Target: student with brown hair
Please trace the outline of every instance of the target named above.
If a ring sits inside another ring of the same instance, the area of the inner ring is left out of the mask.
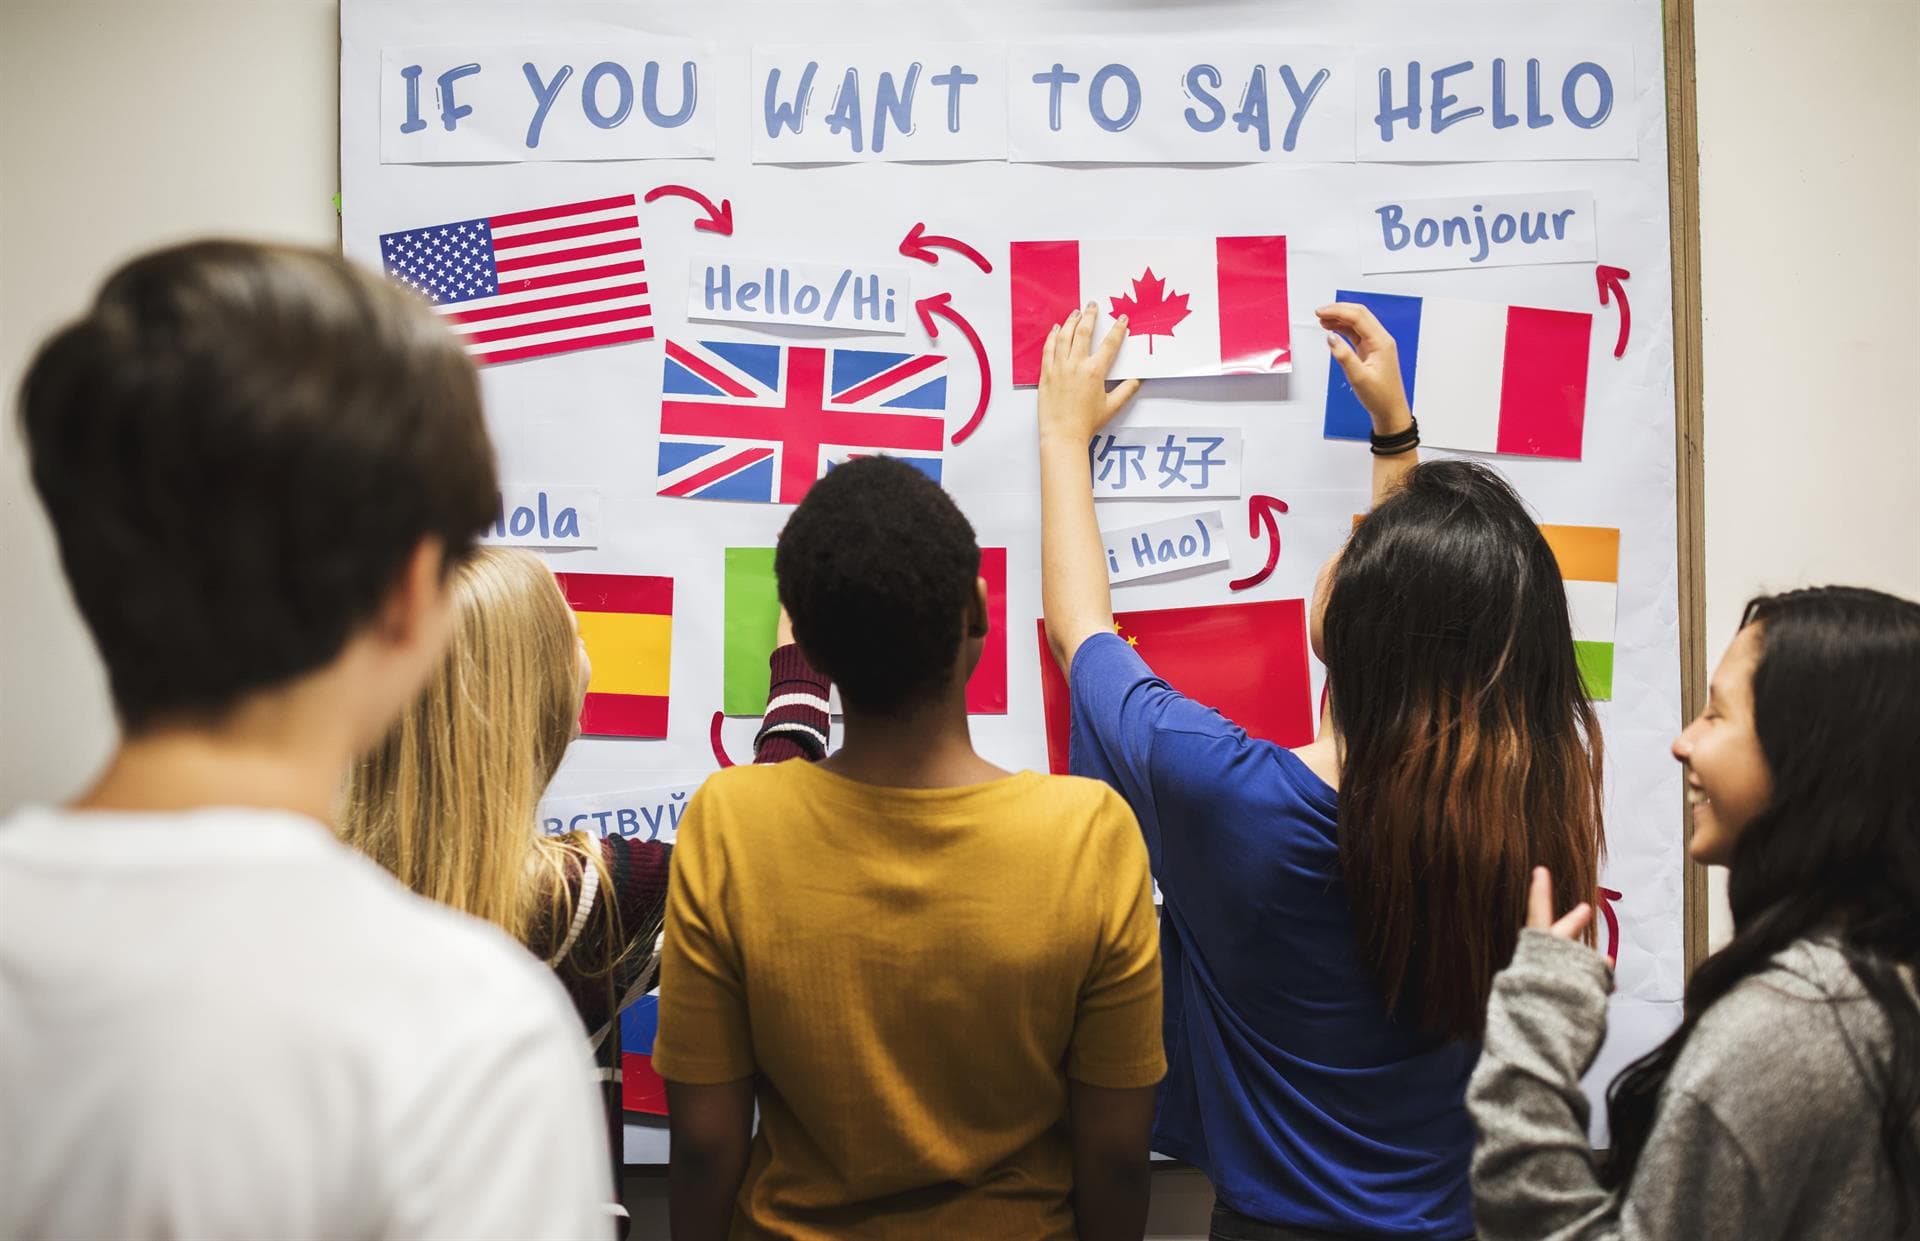
[[[68,808],[22,810],[0,833],[0,1236],[592,1237],[608,1235],[605,1147],[578,1025],[552,976],[499,930],[418,898],[331,834],[348,768],[412,698],[440,656],[451,616],[448,577],[496,511],[497,486],[472,363],[427,307],[393,285],[318,251],[208,241],[145,255],[112,274],[85,315],[47,340],[28,370],[20,405],[31,468],[79,608],[103,657],[123,736],[104,774]]]
[[[1418,434],[1402,388],[1394,341],[1365,307],[1336,304],[1319,311],[1332,353],[1374,419],[1373,509],[1315,583],[1311,643],[1326,665],[1328,693],[1317,740],[1293,752],[1257,738],[1166,684],[1115,632],[1088,473],[1086,443],[1130,398],[1136,383],[1104,388],[1126,321],[1094,350],[1091,306],[1052,334],[1039,389],[1044,611],[1049,644],[1068,675],[1073,707],[1071,769],[1120,788],[1140,819],[1164,899],[1162,942],[1170,1067],[1155,1116],[1155,1147],[1207,1172],[1218,1196],[1212,1236],[1227,1241],[1345,1236],[1462,1239],[1474,1231],[1467,1171],[1474,1139],[1463,1098],[1491,985],[1525,917],[1529,867],[1549,859],[1568,903],[1594,896],[1601,839],[1601,761],[1598,728],[1577,669],[1563,589],[1553,554],[1512,489],[1490,470],[1463,462],[1414,465]]]

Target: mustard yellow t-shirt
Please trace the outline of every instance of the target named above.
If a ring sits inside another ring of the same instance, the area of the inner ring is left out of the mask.
[[[1145,848],[1132,812],[1106,784],[1023,772],[981,785],[932,791],[865,786],[801,761],[720,771],[697,793],[679,828],[668,901],[655,1070],[672,1082],[713,1084],[756,1075],[760,1122],[736,1214],[733,1237],[1072,1238],[1071,1155],[1065,1123],[1067,1078],[1108,1089],[1151,1086],[1164,1075],[1158,935]]]

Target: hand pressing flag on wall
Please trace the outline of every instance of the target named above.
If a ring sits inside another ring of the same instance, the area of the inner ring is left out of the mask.
[[[566,600],[576,614],[592,668],[581,718],[581,733],[590,736],[661,738],[667,737],[673,601],[673,581],[666,577],[567,572],[555,574]]]
[[[1090,301],[1098,304],[1097,340],[1121,314],[1129,318],[1128,336],[1111,373],[1114,378],[1287,372],[1291,367],[1285,239],[1284,235],[1115,241],[1014,242],[1010,248],[1013,383],[1037,384],[1047,331]]]
[[[1195,701],[1214,709],[1252,735],[1288,748],[1312,741],[1316,724],[1311,695],[1305,601],[1295,599],[1115,613],[1116,631],[1163,681]],[[1037,625],[1050,771],[1060,775],[1068,770],[1071,705],[1067,683],[1053,657],[1042,620]]]
[[[1467,451],[1578,459],[1582,449],[1592,315],[1587,313],[1342,290],[1335,299],[1369,306],[1396,342],[1403,381],[1425,445]],[[1324,432],[1330,438],[1366,439],[1372,424],[1339,365],[1330,365]]]
[[[726,715],[760,717],[767,709],[770,678],[769,658],[774,648],[779,604],[773,570],[774,548],[733,547],[725,549],[723,710]],[[966,698],[968,714],[1005,714],[1007,710],[1008,650],[1006,613],[1007,563],[1005,547],[982,547],[980,575],[988,584],[988,627],[981,658],[967,685]]]
[[[646,340],[653,336],[651,308],[634,195],[628,194],[385,233],[380,238],[382,264],[389,275],[424,295],[460,337],[477,363],[500,363],[607,345]]]
[[[794,345],[668,340],[665,347],[658,462],[660,496],[798,504],[813,482],[833,466],[854,456],[883,454],[904,460],[940,481],[945,428],[946,358],[942,355]]]

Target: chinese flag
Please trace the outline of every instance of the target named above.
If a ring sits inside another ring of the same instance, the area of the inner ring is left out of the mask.
[[[1215,709],[1252,735],[1289,748],[1311,742],[1316,726],[1311,697],[1305,601],[1294,599],[1116,613],[1116,632],[1132,646],[1155,673],[1189,698]],[[1048,647],[1043,621],[1037,623],[1050,771],[1060,775],[1068,769],[1070,705],[1067,684]]]
[[[614,574],[556,573],[562,592],[575,612],[593,669],[580,721],[583,735],[664,739],[667,735],[673,587],[672,578]]]

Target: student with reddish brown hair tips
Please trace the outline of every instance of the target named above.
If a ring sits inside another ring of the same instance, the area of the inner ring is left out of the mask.
[[[1071,769],[1119,788],[1139,818],[1164,898],[1162,937],[1169,1072],[1156,1109],[1154,1146],[1207,1172],[1218,1196],[1212,1235],[1225,1241],[1336,1237],[1466,1238],[1474,1232],[1467,1172],[1474,1138],[1463,1100],[1491,984],[1525,918],[1529,867],[1549,857],[1567,903],[1593,897],[1602,837],[1599,732],[1576,665],[1566,602],[1553,554],[1513,491],[1490,470],[1462,462],[1414,465],[1418,433],[1402,389],[1394,342],[1365,307],[1337,304],[1319,311],[1335,359],[1374,418],[1373,510],[1316,581],[1311,642],[1327,666],[1329,691],[1317,740],[1293,752],[1257,738],[1161,680],[1115,631],[1091,489],[1086,445],[1138,386],[1104,384],[1127,322],[1093,348],[1093,306],[1054,330],[1047,345],[1038,399],[1043,519],[1043,602],[1049,643],[1068,676],[1072,707]]]
[[[977,755],[969,739],[964,691],[988,630],[975,533],[949,496],[911,464],[876,456],[839,467],[815,484],[781,533],[774,569],[800,651],[841,689],[846,744],[826,760],[731,768],[708,779],[681,820],[671,879],[654,1065],[668,1084],[672,1133],[672,1220],[675,1239],[1001,1238],[1139,1241],[1146,1219],[1151,1088],[1162,1076],[1158,958],[1147,860],[1134,820],[1114,791],[1092,781],[1001,770]]]

